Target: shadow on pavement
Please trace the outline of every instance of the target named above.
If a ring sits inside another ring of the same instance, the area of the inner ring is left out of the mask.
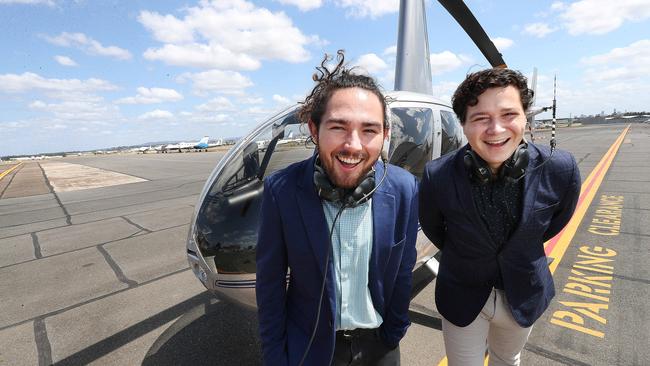
[[[136,339],[176,319],[174,323],[161,334],[148,351],[143,361],[143,365],[231,365],[244,366],[260,364],[261,356],[257,332],[257,316],[255,311],[241,308],[226,301],[221,301],[206,291],[187,300],[148,318],[67,357],[55,363],[55,365],[81,365],[91,363]]]
[[[261,364],[261,352],[257,330],[257,316],[256,311],[242,308],[227,302],[209,298],[207,303],[196,306],[184,314],[157,339],[147,353],[143,361],[142,365],[213,365],[217,366],[226,365],[249,366]]]

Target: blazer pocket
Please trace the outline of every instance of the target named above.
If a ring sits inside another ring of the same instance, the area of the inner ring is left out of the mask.
[[[556,208],[558,207],[559,203],[554,203],[554,204],[543,206],[539,208],[535,207],[532,213],[533,221],[531,221],[539,225],[546,226],[552,218]]]
[[[536,213],[542,212],[547,210],[554,209],[557,205],[558,207],[559,202],[558,202],[540,207],[534,207],[534,208],[533,212]]]

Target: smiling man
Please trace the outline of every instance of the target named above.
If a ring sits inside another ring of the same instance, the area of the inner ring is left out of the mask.
[[[425,234],[442,252],[435,293],[436,306],[443,318],[443,334],[449,365],[476,366],[483,365],[486,347],[490,356],[489,365],[520,365],[520,355],[535,322],[547,308],[555,293],[553,280],[547,264],[543,243],[561,231],[571,218],[578,200],[581,182],[578,167],[570,153],[527,143],[524,138],[526,116],[533,94],[527,87],[525,77],[518,72],[507,69],[489,69],[468,75],[455,92],[452,100],[453,108],[461,121],[468,144],[455,152],[427,164],[420,187],[420,224]]]
[[[317,149],[313,157],[290,166],[265,179],[260,228],[258,233],[256,290],[260,335],[265,365],[400,365],[399,343],[409,325],[408,315],[411,287],[411,276],[416,257],[417,215],[417,186],[415,177],[404,170],[380,160],[383,144],[389,134],[385,99],[372,77],[354,74],[343,66],[344,57],[340,50],[336,67],[331,71],[325,67],[326,57],[314,78],[316,85],[298,113],[308,126]]]

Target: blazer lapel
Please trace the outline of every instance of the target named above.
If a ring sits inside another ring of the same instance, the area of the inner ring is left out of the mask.
[[[531,144],[529,144],[529,162],[524,180],[524,184],[522,198],[522,214],[517,228],[511,237],[514,237],[517,232],[521,230],[521,228],[525,226],[527,222],[531,217],[537,194],[540,178],[539,169],[543,169],[543,167],[535,168],[541,162],[537,162],[538,158],[540,155],[536,148]],[[533,174],[533,169],[535,170]]]
[[[302,218],[302,222],[317,263],[318,270],[323,274],[323,267],[327,254],[330,249],[329,238],[329,233],[321,202],[314,188],[313,182],[314,160],[314,156],[306,162],[303,177],[298,183],[297,193],[295,198]]]
[[[492,239],[483,220],[481,218],[474,202],[470,180],[468,177],[468,173],[463,161],[464,155],[469,146],[470,145],[466,145],[465,149],[461,149],[455,159],[455,174],[456,176],[454,180],[456,187],[456,194],[463,210],[469,217],[474,227],[480,228],[482,236],[491,243],[492,246],[496,248],[497,246]]]
[[[395,222],[396,218],[395,196],[388,192],[392,191],[389,180],[385,179],[381,186],[373,193],[372,200],[373,234],[373,242],[370,262],[369,275],[369,283],[374,284],[381,283],[381,279],[390,255],[391,247],[393,243]],[[376,174],[376,180],[378,184],[384,171],[383,164],[379,162],[375,164]]]

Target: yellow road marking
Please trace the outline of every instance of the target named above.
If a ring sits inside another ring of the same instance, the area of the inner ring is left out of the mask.
[[[0,174],[0,180],[17,168],[24,163],[21,162],[6,170],[1,173]]]
[[[549,267],[551,273],[554,273],[566,251],[578,228],[592,202],[594,197],[600,186],[630,127],[628,125],[600,161],[587,178],[582,186],[579,201],[575,212],[568,224],[557,236],[544,243],[551,253],[547,252],[547,256],[555,258]]]
[[[586,213],[612,162],[631,125],[628,125],[596,166],[591,172],[581,187],[580,197],[575,211],[571,219],[565,228],[553,238],[545,243],[545,248],[551,252],[546,251],[548,256],[554,259],[549,268],[550,272],[553,274],[558,266]],[[438,364],[438,366],[448,366],[448,361],[446,355]],[[489,357],[486,357],[484,364],[487,365]]]

